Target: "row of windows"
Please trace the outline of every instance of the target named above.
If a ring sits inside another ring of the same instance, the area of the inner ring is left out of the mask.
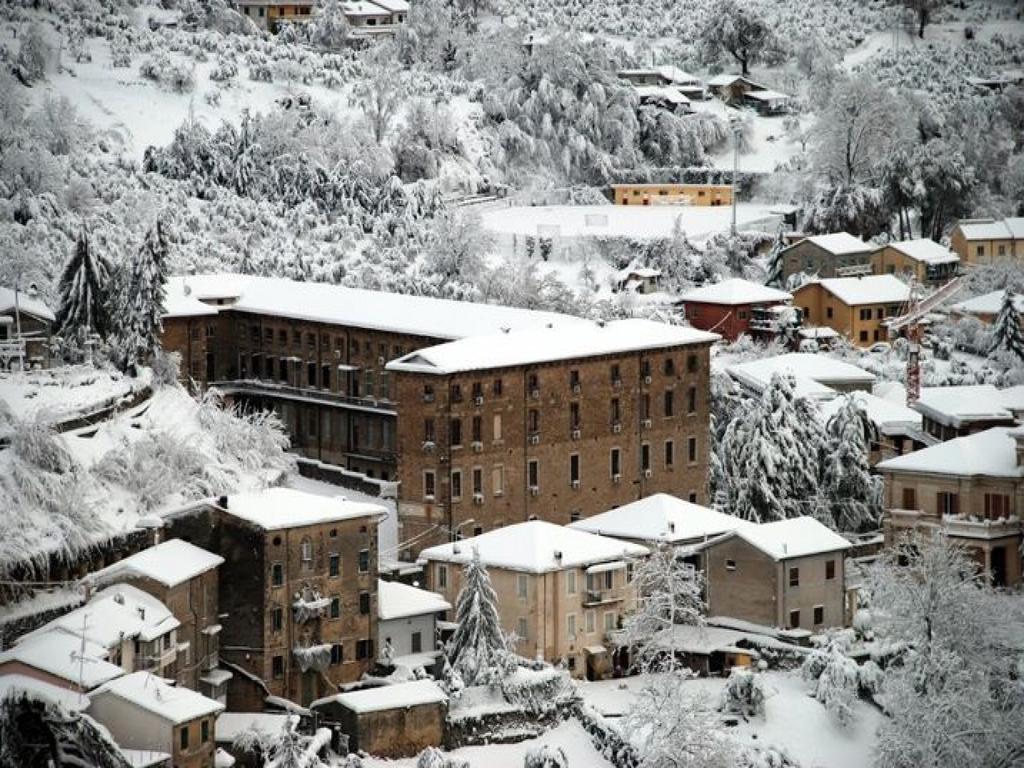
[[[878,307],[873,310],[869,307],[859,309],[859,318],[863,321],[871,320],[873,314],[878,321],[886,317],[896,317],[899,313],[899,305],[888,305],[886,308]],[[827,314],[830,319],[832,316],[832,308],[829,306]]]
[[[355,660],[373,659],[374,655],[374,643],[372,639],[361,639],[356,641]],[[343,644],[337,643],[331,645],[331,657],[330,664],[334,666],[339,665],[345,661]],[[284,656],[276,655],[271,658],[272,670],[272,678],[281,679],[284,675]]]
[[[273,606],[270,611],[271,621],[271,631],[278,632],[282,631],[284,624],[284,609],[279,606]],[[342,610],[341,598],[337,596],[332,596],[328,610],[328,618],[333,619],[337,619],[341,618]],[[370,612],[371,600],[371,594],[367,591],[359,592],[359,615],[368,615]]]
[[[612,632],[617,629],[619,621],[619,617],[617,613],[613,611],[607,611],[602,614],[603,622],[603,630],[605,633]],[[576,641],[579,636],[577,625],[577,614],[567,614],[566,619],[566,629],[567,639],[571,642]],[[592,610],[584,612],[584,627],[583,631],[586,635],[596,632],[596,612]],[[519,620],[525,622],[525,618]]]
[[[317,337],[315,333],[292,329],[290,333],[285,329],[277,329],[276,334],[274,329],[267,327],[262,329],[257,325],[247,326],[239,326],[238,333],[240,339],[257,342],[262,338],[265,344],[273,344],[276,337],[279,346],[301,347],[305,338],[305,346],[312,350],[317,348]],[[350,357],[358,357],[362,353],[363,357],[371,358],[375,356],[386,360],[403,356],[405,352],[404,347],[400,345],[390,346],[386,343],[380,342],[376,343],[366,340],[361,344],[357,339],[350,339],[348,346]],[[339,352],[345,348],[345,338],[339,335],[332,338],[330,334],[325,333],[320,335],[320,347],[325,350],[330,349]],[[208,330],[208,335],[213,335],[212,330]]]
[[[983,498],[984,508],[984,517],[988,519],[998,519],[1006,517],[1012,514],[1011,496],[1007,494],[997,493],[985,493]],[[939,491],[936,495],[936,514],[940,516],[955,516],[960,514],[959,493]],[[916,488],[908,487],[902,490],[902,509],[913,510],[918,509],[916,493]]]
[[[821,626],[824,622],[824,606],[819,605],[813,607],[813,622],[814,626]],[[801,627],[801,614],[800,610],[791,610],[789,616],[789,627],[793,629]]]
[[[179,731],[179,747],[181,751],[185,751],[189,749],[190,745],[190,728],[188,724],[184,724]],[[204,718],[200,723],[199,745],[207,744],[210,740],[211,731],[210,720]]]
[[[800,586],[800,567],[793,566],[788,569],[788,586],[794,588]],[[826,580],[833,580],[836,576],[836,562],[833,558],[825,562],[825,576]],[[733,559],[725,559],[725,570],[732,571],[737,571],[737,562]]]
[[[300,548],[302,567],[307,570],[313,568],[313,543],[308,537],[302,540]],[[271,566],[271,585],[275,587],[282,586],[284,582],[284,565],[280,562],[273,562]],[[340,576],[341,568],[341,557],[339,553],[331,552],[328,556],[328,575],[332,577]],[[361,549],[358,555],[358,573],[368,573],[370,565],[370,554],[368,549]]]
[[[335,387],[348,389],[347,394],[353,397],[373,397],[388,401],[391,397],[390,374],[386,371],[363,370],[361,375],[354,371],[347,377],[340,373],[335,376],[331,365],[319,365],[315,362],[304,362],[285,357],[279,358],[270,357],[259,354],[254,354],[247,357],[242,356],[240,363],[240,378],[245,379],[249,378],[279,381],[286,384],[330,390]],[[305,377],[301,374],[305,366]]]

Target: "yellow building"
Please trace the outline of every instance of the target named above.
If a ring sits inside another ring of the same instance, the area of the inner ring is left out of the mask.
[[[964,264],[991,264],[1009,260],[1024,261],[1024,216],[1002,220],[986,219],[960,220],[951,234],[951,248],[957,253]]]
[[[659,184],[640,183],[636,184],[612,184],[615,205],[686,205],[709,206],[731,205],[733,201],[733,185],[689,184]]]
[[[956,253],[928,238],[889,243],[873,252],[871,258],[874,274],[912,275],[920,283],[932,283],[943,282],[955,276],[959,268],[960,258]]]
[[[888,330],[884,324],[885,320],[902,314],[910,295],[909,287],[891,274],[858,277],[825,279],[807,283],[794,293],[793,304],[803,310],[806,324],[814,326],[828,326],[845,336],[855,345],[866,346],[888,339]]]

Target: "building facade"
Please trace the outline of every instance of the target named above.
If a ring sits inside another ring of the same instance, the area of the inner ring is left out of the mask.
[[[786,279],[801,272],[821,278],[832,278],[855,275],[871,274],[872,268],[871,260],[874,247],[845,232],[813,236],[802,239],[783,249],[781,253],[783,274]]]
[[[793,304],[800,307],[808,324],[830,327],[857,346],[865,347],[890,339],[885,321],[899,316],[905,312],[910,293],[909,287],[891,274],[860,277],[825,279],[806,283],[794,292]]]
[[[737,278],[733,278],[717,283],[696,288],[681,295],[678,300],[682,304],[687,319],[693,327],[718,333],[728,340],[734,340],[743,334],[763,334],[774,335],[781,321],[768,309],[788,305],[792,299],[792,294]],[[794,318],[798,326],[800,318]]]
[[[932,284],[944,282],[956,276],[959,270],[960,258],[955,252],[929,239],[922,239],[891,243],[875,250],[871,257],[874,273],[910,276],[921,284]]]
[[[669,183],[664,184],[650,183],[637,183],[633,184],[611,184],[614,203],[618,205],[678,205],[719,206],[732,204],[734,191],[732,185]]]
[[[959,256],[962,263],[975,265],[1024,260],[1024,216],[1000,220],[988,219],[960,220],[951,234],[950,246]]]

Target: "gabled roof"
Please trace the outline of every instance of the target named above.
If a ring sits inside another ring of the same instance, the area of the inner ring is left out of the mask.
[[[401,709],[421,705],[447,703],[447,697],[443,690],[432,680],[418,680],[414,681],[374,687],[356,691],[336,694],[313,702],[309,707],[313,709],[331,702],[335,702],[358,714],[395,709]]]
[[[966,240],[970,241],[977,240],[991,240],[1020,239],[1024,238],[1024,217],[1015,217],[1001,220],[987,219],[971,219],[959,221],[957,225]]]
[[[730,278],[717,283],[706,284],[685,292],[678,297],[680,301],[686,302],[720,304],[732,306],[751,304],[787,302],[793,298],[791,293],[739,278]]]
[[[90,578],[98,583],[108,583],[127,576],[135,575],[148,578],[170,588],[180,584],[217,567],[224,562],[223,558],[180,539],[171,539],[141,551],[117,562],[91,575]]]
[[[278,530],[346,520],[364,517],[382,517],[387,514],[384,507],[374,504],[349,501],[340,496],[333,498],[288,488],[274,487],[257,492],[228,496],[226,510],[227,514],[255,525],[265,530]]]
[[[50,704],[58,704],[70,711],[83,711],[88,706],[88,700],[75,691],[23,674],[7,674],[0,676],[0,702],[12,696],[19,696],[23,695],[34,701],[39,701]]]
[[[107,661],[108,649],[87,639],[84,650],[85,663],[80,663],[79,656],[82,652],[82,642],[80,638],[68,633],[54,629],[25,637],[12,647],[0,654],[0,665],[11,662],[17,662],[62,679],[76,686],[80,683],[87,691],[124,674],[124,669]]]
[[[1013,434],[1017,427],[1002,426],[954,439],[878,463],[877,470],[888,471],[946,475],[964,477],[981,476],[1011,478],[1024,477],[1024,467],[1017,465],[1016,444]]]
[[[928,264],[935,264],[954,263],[960,260],[957,254],[944,246],[928,238],[891,242],[887,246],[916,261]]]
[[[708,85],[712,87],[721,87],[730,85],[738,81],[744,81],[758,89],[763,89],[764,87],[744,75],[738,74],[721,74],[713,77],[708,81]]]
[[[439,613],[451,609],[452,605],[439,594],[394,581],[378,580],[378,619],[388,620]]]
[[[960,427],[966,424],[988,421],[1005,421],[1013,418],[1013,413],[1004,405],[1002,393],[991,384],[939,387],[926,387],[921,389],[920,395],[914,407],[920,412],[935,421],[953,427]]]
[[[900,402],[883,398],[867,392],[857,391],[848,394],[862,406],[868,418],[883,435],[896,435],[903,434],[907,428],[920,429],[922,422],[921,414]],[[844,404],[844,398],[837,397],[820,404],[819,409],[823,421],[827,422]]]
[[[753,524],[742,519],[665,494],[659,493],[588,518],[571,523],[569,528],[609,537],[658,543],[669,543],[694,541],[720,535]]]
[[[174,725],[179,725],[223,710],[225,706],[190,689],[170,685],[164,679],[144,671],[138,671],[121,677],[106,684],[89,695],[93,701],[105,695],[112,695],[143,709]]]
[[[638,85],[633,87],[639,97],[643,99],[663,100],[674,105],[679,105],[690,104],[690,99],[673,86]]]
[[[758,392],[763,391],[769,383],[774,373],[791,374],[797,381],[806,380],[817,383],[819,387],[804,387],[807,393],[822,399],[835,396],[836,392],[828,387],[829,383],[870,386],[877,378],[866,370],[824,354],[796,352],[773,356],[734,365],[727,367],[727,373],[741,383]]]
[[[869,275],[859,277],[830,278],[813,281],[807,285],[818,284],[844,304],[851,307],[869,304],[898,304],[908,301],[910,294],[909,286],[891,274]]]
[[[387,370],[443,375],[467,371],[525,366],[558,360],[576,359],[643,350],[657,349],[690,344],[710,343],[719,339],[719,335],[686,327],[640,319],[629,319],[603,323],[584,321],[536,326],[530,329],[483,336],[474,336],[422,349],[388,363]]]
[[[873,246],[846,232],[838,232],[828,234],[816,235],[797,241],[783,250],[787,251],[807,241],[836,256],[862,253],[867,253],[873,250]]]
[[[762,89],[760,90],[754,90],[744,94],[744,98],[749,98],[761,101],[780,101],[790,99],[790,96],[781,92],[768,89]]]
[[[998,290],[970,298],[952,305],[951,309],[964,314],[987,315],[996,315],[1001,311],[1005,290]],[[1015,309],[1020,313],[1024,313],[1024,294],[1014,294],[1012,299]]]
[[[542,521],[536,520],[502,527],[462,541],[436,546],[423,550],[418,557],[422,560],[432,560],[464,564],[471,560],[475,549],[485,566],[531,573],[544,573],[648,554],[645,547]]]
[[[18,311],[51,322],[55,322],[55,314],[41,299],[33,298],[23,290],[17,293],[17,303]],[[9,288],[0,285],[0,313],[13,313],[15,308],[15,292]]]
[[[738,529],[731,535],[740,537],[775,560],[783,560],[849,549],[852,545],[847,540],[824,525],[813,517],[803,516]]]

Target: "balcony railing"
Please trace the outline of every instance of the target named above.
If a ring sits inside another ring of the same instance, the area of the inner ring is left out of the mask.
[[[584,592],[582,603],[585,606],[589,606],[613,603],[621,601],[622,597],[621,593],[617,590],[607,589],[609,590],[588,590]]]
[[[215,387],[227,395],[237,394],[292,399],[391,415],[396,415],[394,403],[366,397],[357,397],[313,387],[301,387],[266,380],[248,379],[210,381],[209,386]]]
[[[966,538],[992,539],[1021,534],[1022,526],[1021,518],[1014,517],[991,519],[959,515],[936,516],[919,510],[897,509],[890,509],[889,514],[892,524],[900,528],[941,528],[948,535]]]

